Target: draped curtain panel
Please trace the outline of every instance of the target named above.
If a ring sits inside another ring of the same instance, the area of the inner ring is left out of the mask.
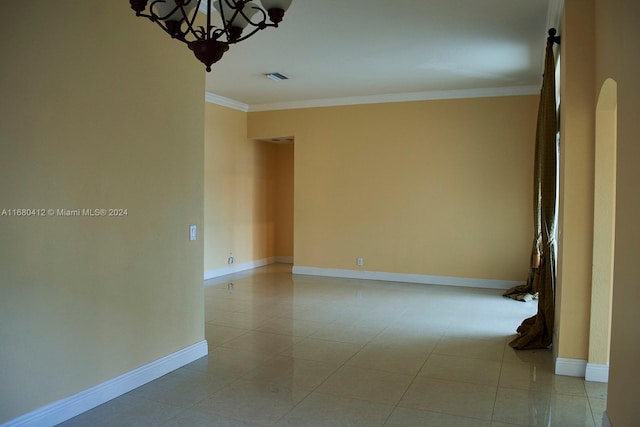
[[[538,300],[538,311],[536,315],[523,321],[517,330],[518,336],[509,345],[516,349],[548,348],[551,344],[553,335],[555,302],[556,262],[555,246],[556,242],[557,204],[558,149],[557,134],[558,124],[557,119],[555,77],[555,60],[552,45],[559,40],[551,30],[547,41],[545,67],[538,113],[535,147],[534,182],[534,238],[531,259],[531,267],[526,284],[509,289],[504,295],[515,299],[526,300],[537,294]]]

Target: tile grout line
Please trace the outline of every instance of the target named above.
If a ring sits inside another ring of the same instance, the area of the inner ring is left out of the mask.
[[[379,336],[385,332],[390,326],[387,326],[366,342],[362,344],[358,351],[357,351],[343,362],[342,364],[338,365],[336,369],[322,381],[314,388],[310,391],[308,395],[294,406],[291,410],[286,413],[281,417],[274,423],[271,425],[275,425],[282,420],[291,413],[301,404],[311,396],[317,390],[330,378],[337,372],[341,369],[346,366],[348,362],[361,352],[365,347]],[[395,405],[391,412],[382,425],[387,422],[386,421],[392,414],[395,409]],[[403,314],[409,309],[404,309],[401,315]]]
[[[288,411],[279,418],[271,425],[274,426],[285,418],[291,413],[300,405],[305,401],[332,376],[345,365],[348,361],[362,350],[366,344],[363,344],[357,352],[341,364],[337,365],[337,367],[328,376],[312,389],[310,389],[309,393]],[[311,359],[300,359],[303,360],[313,360]],[[309,338],[309,336],[302,339]],[[290,356],[294,359],[296,357]],[[336,340],[331,342],[337,342]]]
[[[393,409],[382,425],[386,425],[393,414],[397,409],[399,404],[412,386],[422,370],[432,355],[435,349],[442,340],[446,332],[446,331],[441,334],[440,338],[433,348],[429,353],[425,360],[417,371],[412,380],[409,384],[404,392],[400,397],[394,406]]]
[[[508,344],[505,339],[501,360],[500,368],[500,372],[498,376],[498,381],[496,385],[496,394],[494,400],[490,424],[498,420],[494,420],[495,416],[497,400],[498,392],[500,388],[500,381],[501,383],[504,368],[505,356],[506,351],[507,353]]]

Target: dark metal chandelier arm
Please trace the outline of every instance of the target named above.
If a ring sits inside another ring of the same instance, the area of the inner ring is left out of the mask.
[[[237,43],[247,39],[252,36],[259,31],[264,29],[256,26],[252,31],[245,35],[233,41],[233,43]],[[263,28],[269,27],[273,27],[276,25],[270,24],[265,24],[265,27]]]
[[[163,21],[153,16],[150,20],[155,23],[174,39],[180,41],[184,43],[188,43],[184,36],[184,33],[179,32],[179,26],[176,26],[176,29],[172,29],[169,24],[171,22],[176,22],[174,21]]]
[[[205,38],[210,36],[211,28],[212,27],[211,22],[211,0],[206,0],[207,2],[207,8],[206,29],[206,36]],[[201,0],[198,0],[196,7],[197,10],[200,10],[201,4]],[[200,27],[201,29],[204,27]],[[195,20],[195,15],[194,18]]]
[[[255,6],[251,8],[257,11],[261,16],[257,23],[244,13],[244,5],[249,2],[243,2],[242,8],[237,8],[230,22],[236,19],[239,13],[245,21],[255,28],[248,33],[240,37],[233,37],[230,33],[228,29],[229,26],[225,26],[225,32],[227,36],[228,43],[233,44],[247,39],[259,31],[269,27],[278,28],[278,23],[267,23],[268,15],[262,8]],[[220,0],[224,2],[229,0]]]
[[[139,16],[148,17],[147,15],[143,15],[142,12],[146,9],[147,1],[149,0],[130,0],[130,5],[132,9],[136,12],[136,16]]]
[[[242,31],[235,32],[233,27],[237,28],[238,26],[231,25],[238,19],[238,14],[250,24],[253,25],[253,24],[243,11],[246,4],[249,3],[249,0],[218,0],[220,5],[219,13],[221,17],[223,25],[222,31],[225,35],[227,39],[226,43],[231,44],[237,42]],[[230,10],[234,10],[230,17],[225,16],[225,10]],[[226,3],[226,7],[222,5]]]
[[[185,9],[183,4],[178,5],[184,18],[183,22],[187,25],[187,30],[182,33],[182,38],[185,43],[191,42],[185,38],[190,33],[193,37],[195,39],[190,41],[202,40],[206,40],[210,38],[211,30],[217,28],[210,24],[211,8],[210,0],[208,0],[207,26],[206,30],[203,26],[194,26],[202,0],[188,0],[196,2],[191,18]]]
[[[260,15],[261,13],[262,17],[258,22],[257,24],[252,21],[251,18],[244,13],[244,7],[241,11],[240,9],[239,11],[243,18],[250,24],[255,27],[259,27],[263,24],[266,24],[267,16],[267,15],[264,10],[259,7],[255,6],[254,5],[251,9],[257,11]]]
[[[151,22],[156,23],[159,27],[173,38],[182,42],[189,43],[182,37],[177,37],[171,30],[163,19],[168,17],[172,15],[176,10],[177,12],[178,6],[174,9],[164,17],[160,17],[153,12],[153,6],[157,3],[164,3],[164,0],[153,0],[149,6],[149,13],[143,13],[146,9],[148,1],[138,0],[130,0],[131,8],[136,12],[136,16],[146,18],[150,20]]]
[[[208,38],[206,29],[202,26],[198,26],[198,27],[192,30],[192,31],[194,35],[197,40],[205,40]]]
[[[165,16],[161,16],[157,15],[153,12],[153,8],[159,3],[163,4],[167,4],[165,0],[154,0],[150,3],[149,8],[149,10],[152,15],[156,20],[160,20],[164,21],[169,17],[173,15],[181,6],[177,4],[176,3],[176,7],[169,11]],[[157,7],[156,10],[158,10]]]
[[[219,60],[231,45],[247,39],[259,31],[269,27],[277,28],[292,0],[282,0],[268,5],[273,5],[270,9],[266,9],[248,0],[206,0],[206,25],[197,25],[196,21],[202,5],[202,0],[130,0],[130,4],[137,16],[142,17],[154,22],[173,38],[187,44],[194,54],[206,67],[207,71],[211,71],[211,65]],[[218,26],[212,24],[212,17],[215,11],[222,19],[222,25]]]
[[[224,29],[219,28],[215,27],[212,27],[213,32],[211,34],[210,32],[209,38],[212,39],[217,40],[225,33]]]
[[[200,40],[205,39],[209,31],[204,31],[202,26],[196,27],[201,30],[194,29],[194,24],[201,4],[201,0],[198,0],[192,13],[191,19],[187,14],[183,4],[180,4],[180,8],[184,18],[184,22],[186,23],[188,30],[184,32],[184,35],[191,33],[195,36],[195,38]],[[208,20],[207,25],[209,25],[210,10],[207,19]],[[198,37],[198,33],[202,34],[202,37]],[[192,1],[196,1],[196,0],[189,0]],[[210,2],[209,5],[210,8]]]
[[[244,8],[245,2],[242,0],[237,1],[233,0],[230,4],[228,0],[219,0],[219,13],[222,19],[223,31],[226,35],[228,40],[232,38],[229,29],[231,27],[231,23],[237,18],[238,12]],[[225,15],[225,11],[227,7],[228,8],[234,10],[231,16],[227,18]],[[222,4],[226,4],[226,8]]]
[[[164,31],[168,34],[174,39],[182,42],[187,43],[187,42],[183,37],[179,37],[171,31],[171,30],[164,21],[160,20],[156,15],[152,15],[140,14],[139,16],[147,18],[152,22],[156,24]]]

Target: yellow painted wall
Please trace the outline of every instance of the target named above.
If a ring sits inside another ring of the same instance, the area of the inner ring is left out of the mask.
[[[287,209],[287,204],[291,205],[292,189],[292,147],[247,139],[247,113],[213,104],[206,103],[205,138],[205,276],[213,274],[218,270],[227,267],[229,254],[233,253],[236,264],[266,260],[281,256],[291,256],[293,219],[291,206]]]
[[[526,278],[532,234],[532,169],[537,96],[510,97],[398,103],[248,113],[249,138],[295,135],[294,256],[296,265],[329,268],[356,269],[356,257],[364,258],[363,270],[520,281]]]
[[[294,220],[293,216],[294,208],[294,144],[277,144],[272,148],[275,152],[273,170],[275,177],[275,187],[274,191],[275,201],[274,211],[275,231],[275,255],[281,259],[287,260],[293,257],[293,246]]]
[[[0,423],[133,370],[204,339],[202,275],[203,241],[189,242],[188,225],[203,226],[203,70],[186,47],[172,40],[152,24],[135,17],[126,2],[36,1],[28,5],[13,1],[2,5],[8,18],[0,29],[0,209],[73,209],[128,208],[127,217],[38,217],[0,216]]]
[[[617,127],[617,84],[609,78],[599,93],[596,111],[596,131],[594,175],[594,234],[589,346],[589,362],[604,365],[609,363],[611,323],[611,314],[615,235],[615,198]]]
[[[617,83],[618,92],[617,107],[617,164],[615,262],[614,271],[612,332],[607,411],[613,427],[640,426],[639,395],[640,374],[637,367],[640,356],[640,342],[639,338],[640,312],[637,305],[640,300],[640,264],[637,257],[640,252],[640,199],[637,194],[640,181],[640,121],[637,116],[640,106],[640,55],[640,28],[636,20],[640,13],[640,3],[624,0],[596,0],[595,16],[597,64],[594,91],[599,91],[605,80],[612,77]]]
[[[593,224],[595,117],[594,67],[595,63],[593,0],[566,0],[562,28],[561,65],[560,150],[560,196],[558,229],[559,237],[558,277],[556,293],[556,356],[563,358],[587,360],[588,356],[593,244]]]

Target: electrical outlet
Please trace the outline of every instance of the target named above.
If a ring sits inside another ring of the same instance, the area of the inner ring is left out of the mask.
[[[357,266],[363,266],[363,258],[360,258],[360,257],[356,259]]]

